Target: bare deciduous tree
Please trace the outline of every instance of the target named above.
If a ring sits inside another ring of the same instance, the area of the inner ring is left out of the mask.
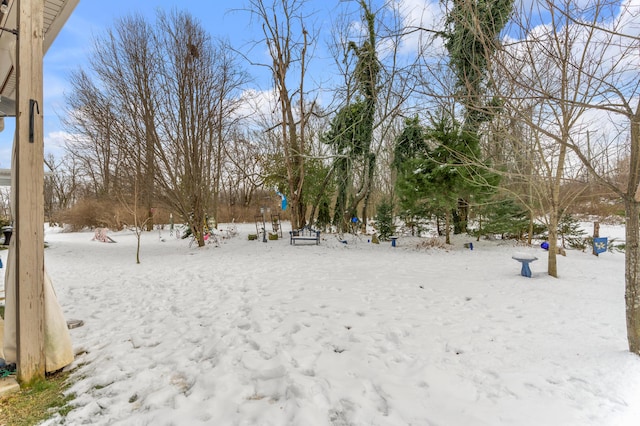
[[[80,70],[71,74],[70,82],[71,90],[67,97],[67,103],[68,113],[63,122],[70,136],[66,143],[66,152],[77,163],[79,178],[83,179],[91,188],[95,195],[101,197],[109,197],[118,191],[117,184],[119,175],[123,165],[122,153],[117,142],[123,133],[121,126],[127,124],[123,117],[116,118],[110,95],[101,91],[86,72]]]
[[[44,160],[46,168],[50,170],[45,175],[45,216],[51,222],[57,222],[56,218],[58,213],[71,207],[76,200],[80,185],[76,159],[68,155],[61,159],[57,159],[51,154],[45,156]]]
[[[203,228],[208,209],[215,205],[224,141],[233,120],[233,111],[237,106],[238,88],[247,80],[227,45],[221,41],[213,42],[195,18],[185,13],[174,12],[169,14],[159,12],[155,27],[139,16],[123,18],[103,37],[97,40],[91,62],[94,75],[78,72],[72,82],[74,90],[69,98],[73,119],[68,121],[79,138],[70,148],[84,163],[86,170],[95,175],[96,187],[109,192],[115,180],[118,192],[133,193],[131,182],[139,183],[139,197],[147,213],[146,227],[152,227],[152,210],[158,203],[179,214],[190,226],[200,246],[204,245]]]
[[[415,65],[415,58],[408,58],[402,55],[403,39],[403,24],[399,5],[391,2],[374,11],[366,0],[357,0],[358,14],[363,17],[359,27],[347,18],[354,15],[346,14],[340,17],[333,32],[334,38],[331,48],[336,66],[342,78],[341,85],[335,92],[340,105],[333,119],[332,128],[325,135],[325,139],[332,147],[334,159],[332,170],[336,181],[337,191],[333,224],[343,231],[349,226],[350,219],[360,211],[363,228],[371,215],[371,203],[390,169],[393,140],[403,116],[408,108],[406,104],[414,89],[410,76]],[[354,28],[361,30],[354,33]]]
[[[514,22],[519,26],[511,32],[513,44],[505,46],[496,73],[506,77],[522,91],[518,96],[505,96],[505,101],[512,105],[522,121],[534,127],[544,138],[557,144],[559,154],[556,165],[570,156],[577,156],[588,170],[589,174],[616,193],[625,205],[626,220],[625,273],[626,289],[625,293],[628,343],[631,352],[640,354],[640,198],[636,195],[640,184],[640,81],[637,77],[637,65],[632,59],[640,48],[640,38],[633,24],[639,6],[625,3],[621,6],[607,0],[592,0],[585,2],[566,0],[559,2],[541,0],[519,13]],[[624,134],[614,132],[610,135],[618,146],[628,146],[628,174],[622,182],[616,177],[602,173],[601,163],[606,162],[607,150],[594,151],[588,135],[599,127],[606,128],[609,121],[626,120],[627,130]],[[547,114],[531,121],[525,110],[515,104],[524,100],[533,105],[545,105]],[[554,183],[562,178],[561,169],[557,168]],[[555,183],[553,196],[557,197],[558,189]],[[600,112],[595,120],[594,111]],[[556,197],[552,202],[558,205]]]
[[[307,137],[306,130],[309,113],[309,109],[314,104],[309,102],[305,84],[305,77],[307,72],[313,40],[304,10],[305,0],[249,0],[250,11],[258,20],[262,27],[265,42],[271,58],[271,64],[262,64],[270,70],[278,100],[279,126],[282,140],[282,149],[287,175],[288,190],[291,208],[291,219],[293,228],[299,228],[306,223],[303,191],[305,175],[305,158],[307,147]]]

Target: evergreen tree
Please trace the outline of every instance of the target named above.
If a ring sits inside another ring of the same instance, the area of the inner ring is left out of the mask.
[[[477,159],[480,155],[477,140],[474,134],[464,131],[459,124],[445,113],[441,112],[440,117],[433,118],[430,129],[422,129],[417,120],[408,120],[404,129],[396,142],[394,165],[399,172],[396,185],[401,210],[412,217],[416,218],[434,215],[445,219],[445,234],[448,242],[452,219],[452,212],[456,212],[461,194],[468,200],[487,196],[497,182],[497,175],[488,172],[468,159]]]
[[[566,248],[567,241],[570,247],[583,249],[585,245],[584,239],[585,231],[580,227],[580,223],[572,216],[568,214],[564,214],[561,218],[558,224],[558,233],[561,238],[563,248]]]
[[[528,228],[529,224],[529,219],[528,210],[511,198],[504,198],[495,201],[485,208],[485,212],[486,216],[482,227],[478,232],[482,235],[500,235],[503,239],[507,237],[514,237],[520,240]]]
[[[456,96],[465,108],[463,123],[463,131],[468,134],[468,140],[478,146],[480,128],[483,123],[490,120],[496,106],[501,104],[500,100],[494,99],[487,104],[485,82],[490,57],[497,48],[499,35],[507,23],[513,7],[513,0],[452,0],[452,7],[446,18],[447,29],[442,34],[445,41],[445,46],[449,53],[449,62],[456,79],[457,92]],[[454,214],[455,232],[460,233],[466,230],[469,211],[469,200],[463,192],[458,197],[458,204]]]
[[[395,144],[393,166],[398,170],[400,170],[405,162],[410,159],[425,155],[428,151],[428,146],[425,135],[424,129],[421,125],[417,116],[405,120],[405,124],[403,130],[396,140]]]
[[[428,153],[428,147],[425,132],[417,117],[405,120],[405,126],[402,132],[398,137],[395,144],[393,165],[397,172],[396,191],[399,199],[400,215],[403,219],[412,229],[412,235],[416,231],[414,225],[431,215],[425,198],[424,190],[426,186],[425,176],[421,174],[422,164]]]
[[[431,122],[433,127],[424,133],[424,139],[420,140],[421,132],[415,122],[409,122],[399,139],[396,150],[402,160],[403,151],[409,153],[413,151],[414,158],[409,158],[400,163],[397,187],[401,207],[406,211],[412,212],[414,216],[428,215],[445,216],[445,235],[449,244],[450,214],[451,210],[455,208],[460,188],[464,184],[463,177],[464,169],[459,161],[455,158],[457,150],[461,150],[465,143],[457,125],[451,120],[443,116],[439,120]],[[428,140],[434,145],[434,149],[429,149]]]
[[[393,206],[392,202],[388,199],[383,199],[377,207],[376,224],[378,232],[378,236],[380,240],[385,241],[389,239],[389,237],[395,233],[395,227],[393,224]]]

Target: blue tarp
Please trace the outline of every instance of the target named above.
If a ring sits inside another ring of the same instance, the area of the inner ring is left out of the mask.
[[[276,194],[280,196],[282,200],[281,203],[281,207],[282,211],[285,211],[287,207],[287,201],[286,196],[278,191],[276,191]]]

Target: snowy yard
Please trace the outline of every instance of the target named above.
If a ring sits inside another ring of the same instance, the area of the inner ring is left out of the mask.
[[[255,226],[240,225],[240,235],[224,241],[220,247],[188,248],[188,241],[169,236],[168,230],[143,235],[140,265],[135,263],[135,235],[128,231],[110,233],[116,244],[92,241],[93,233],[63,233],[47,230],[46,264],[67,319],[84,319],[85,325],[70,331],[77,354],[71,389],[77,396],[64,424],[127,425],[442,425],[447,426],[636,425],[640,416],[640,358],[627,352],[624,301],[624,254],[608,252],[597,257],[572,250],[559,259],[560,280],[546,276],[546,251],[507,243],[460,240],[449,250],[417,249],[415,240],[401,238],[396,249],[388,243],[375,245],[351,236],[345,245],[333,235],[323,235],[320,245],[290,245],[288,239],[266,242],[246,240]],[[540,259],[532,263],[533,278],[520,277],[520,264],[510,258],[515,251],[532,253]],[[473,242],[474,250],[464,249],[463,242]],[[46,424],[62,424],[64,419],[54,418]]]

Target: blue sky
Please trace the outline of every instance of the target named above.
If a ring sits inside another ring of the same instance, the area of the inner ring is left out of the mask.
[[[105,8],[105,2],[93,0],[80,0],[78,5],[45,56],[44,63],[44,118],[45,152],[54,151],[63,141],[63,133],[59,119],[64,110],[64,94],[68,87],[68,74],[85,64],[91,50],[92,40],[95,35],[101,35],[118,18],[133,13],[141,13],[152,18],[157,8],[169,9],[176,8],[189,10],[194,16],[199,16],[209,28],[217,28],[221,31],[229,31],[233,24],[220,5],[221,1],[157,0],[153,1],[119,0],[110,0]],[[0,168],[10,168],[12,146],[16,121],[12,118],[5,118],[5,130],[0,133]]]
[[[231,9],[240,7],[246,2],[239,0],[230,1],[214,0],[113,0],[106,2],[94,0],[80,0],[78,5],[45,56],[44,63],[44,120],[45,152],[60,153],[60,148],[64,143],[64,132],[60,123],[60,117],[64,112],[65,107],[64,94],[69,89],[68,77],[71,72],[85,65],[92,49],[93,37],[102,35],[119,18],[138,12],[153,22],[158,8],[169,11],[175,9],[188,12],[201,21],[205,29],[212,35],[229,39],[235,47],[240,47],[252,41],[259,40],[258,27],[251,24],[249,12]],[[337,8],[346,6],[338,0],[313,0],[309,2],[310,9],[317,9],[316,22],[323,31],[330,30],[330,18]],[[15,122],[14,118],[5,118],[5,130],[0,133],[0,168],[10,168]],[[248,70],[252,75],[259,71],[248,66]]]
[[[94,36],[101,36],[119,18],[138,12],[153,22],[157,9],[187,11],[200,20],[204,28],[214,37],[225,37],[236,47],[246,51],[250,43],[261,39],[260,28],[255,22],[251,23],[249,12],[232,9],[241,7],[247,0],[113,0],[106,2],[95,0],[81,0],[46,55],[44,62],[44,120],[45,152],[60,155],[66,136],[60,122],[60,116],[64,114],[65,104],[64,93],[69,90],[68,79],[70,73],[86,64],[91,51]],[[308,10],[314,12],[314,25],[320,32],[315,54],[327,58],[326,45],[332,29],[332,20],[340,16],[346,6],[353,10],[359,8],[355,0],[307,0]],[[433,28],[437,27],[443,13],[440,0],[394,0],[401,8],[403,22]],[[4,131],[0,132],[0,168],[10,168],[11,153],[15,126],[14,118],[6,118]],[[635,11],[640,10],[640,0],[620,0],[633,12],[626,15],[631,22],[624,24],[625,30],[631,34],[638,34],[638,29]],[[416,38],[407,37],[403,51],[409,55],[415,54],[417,45]],[[266,55],[260,62],[267,62],[266,50],[256,47],[251,54]],[[255,76],[265,68],[250,67],[247,63],[247,71]],[[517,0],[517,4],[527,6],[531,0]],[[355,21],[360,21],[360,13],[349,15]],[[258,89],[267,89],[268,77]],[[384,4],[386,0],[371,0],[376,5]],[[326,67],[320,71],[325,74],[331,74]],[[574,0],[579,3],[584,0]]]

